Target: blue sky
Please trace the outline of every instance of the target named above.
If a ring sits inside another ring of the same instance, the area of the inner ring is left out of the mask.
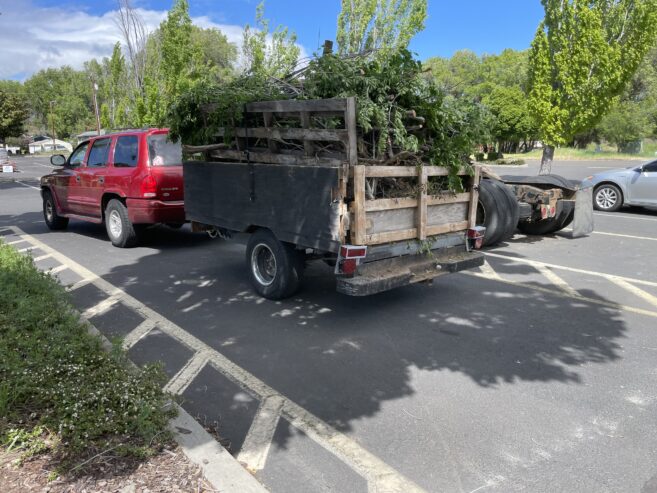
[[[0,0],[0,78],[23,79],[39,69],[67,64],[80,68],[85,60],[111,55],[113,43],[121,39],[114,20],[117,0]],[[479,54],[500,52],[505,48],[524,49],[528,47],[543,16],[540,0],[464,0],[457,2],[446,0],[429,0],[427,28],[412,41],[411,48],[422,60],[434,56],[450,57],[456,50],[469,49]],[[284,24],[297,33],[299,42],[306,53],[311,54],[326,39],[334,39],[340,0],[266,0],[266,17],[272,20],[273,25]],[[192,19],[202,27],[217,27],[223,30],[231,41],[240,43],[242,26],[253,23],[258,0],[189,0]],[[159,24],[172,4],[172,0],[132,0],[134,6],[139,8],[148,28],[153,29]]]
[[[505,48],[524,49],[528,46],[543,15],[543,10],[539,0],[429,0],[428,18],[426,30],[417,36],[411,47],[423,59],[435,55],[450,56],[459,49],[467,48],[479,53],[497,53]],[[336,19],[340,8],[340,0],[265,0],[266,14],[274,23],[287,25],[298,34],[300,43],[310,52],[317,48],[318,39],[335,38]],[[259,0],[189,0],[191,16],[208,16],[217,23],[242,25],[253,22],[255,9]],[[77,3],[88,11],[104,12],[115,9],[115,0],[96,0]],[[134,0],[135,5],[146,9],[169,10],[172,0]],[[61,6],[68,4],[75,7],[76,1],[46,0],[37,4]]]

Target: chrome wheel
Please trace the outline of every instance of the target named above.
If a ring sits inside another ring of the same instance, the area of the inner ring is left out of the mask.
[[[265,243],[258,243],[252,251],[251,258],[251,267],[254,276],[259,283],[264,286],[268,286],[272,284],[276,275],[277,266],[275,257],[271,249]]]
[[[617,192],[613,189],[609,187],[602,187],[597,191],[596,196],[596,204],[602,209],[610,209],[614,207],[617,203],[619,199]]]
[[[46,216],[47,221],[52,222],[53,220],[53,205],[51,201],[52,200],[46,200],[45,208]]]
[[[121,236],[123,227],[120,215],[117,210],[111,210],[108,220],[109,225],[109,229],[111,233],[114,238],[118,238]]]

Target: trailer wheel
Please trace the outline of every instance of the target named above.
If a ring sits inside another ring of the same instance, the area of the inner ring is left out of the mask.
[[[551,234],[561,230],[567,226],[573,221],[574,215],[574,206],[573,202],[567,201],[557,201],[557,210],[554,218],[545,219],[535,222],[524,222],[519,224],[518,227],[523,234],[534,236]]]
[[[257,293],[266,298],[274,300],[279,300],[293,295],[299,288],[304,269],[304,253],[295,250],[293,246],[279,241],[271,231],[264,229],[259,229],[251,236],[247,245],[246,258],[250,279]]]
[[[515,197],[507,187],[502,183],[496,180],[489,179],[485,179],[480,182],[479,200],[477,210],[477,225],[486,226],[486,232],[483,244],[487,246],[493,245],[510,238],[515,231],[519,217],[519,208]]]

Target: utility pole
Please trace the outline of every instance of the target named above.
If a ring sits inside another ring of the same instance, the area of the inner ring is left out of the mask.
[[[55,127],[54,116],[53,107],[56,102],[57,101],[51,100],[50,103],[50,113],[51,121],[52,143],[52,149],[53,153],[56,149],[55,138]]]
[[[98,84],[94,81],[92,79],[93,97],[94,104],[97,129],[97,135],[101,135],[100,121],[97,100],[97,96]]]

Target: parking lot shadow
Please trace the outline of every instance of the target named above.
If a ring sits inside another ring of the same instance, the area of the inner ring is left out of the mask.
[[[438,279],[432,286],[416,285],[365,298],[351,298],[336,293],[331,268],[320,263],[308,266],[301,293],[280,303],[255,296],[247,280],[243,244],[239,241],[208,240],[186,230],[176,231],[163,228],[155,230],[146,248],[131,249],[132,262],[114,266],[103,278],[138,299],[277,391],[339,430],[348,432],[357,421],[377,415],[384,405],[417,395],[416,374],[430,375],[435,388],[442,388],[457,396],[464,385],[463,376],[477,388],[493,390],[523,382],[557,382],[573,385],[584,384],[581,367],[619,361],[626,330],[620,311],[602,305],[509,284],[458,274]],[[245,397],[244,381],[208,394],[209,383],[191,383],[186,396],[196,414],[227,428],[231,423],[221,423],[222,408],[233,403],[236,409],[258,396]],[[277,445],[284,448],[291,432],[283,427],[275,435]],[[154,338],[143,347],[166,343],[166,338]],[[93,226],[74,226],[71,237],[80,233],[77,228],[93,231]],[[515,275],[522,275],[526,266],[513,266]],[[44,234],[43,226],[31,225],[28,229]],[[216,376],[204,375],[207,381],[219,386]],[[150,354],[157,355],[158,349],[150,346]],[[435,398],[426,405],[441,405]],[[97,241],[107,241],[99,232]],[[235,444],[240,442],[239,437],[230,437]]]

